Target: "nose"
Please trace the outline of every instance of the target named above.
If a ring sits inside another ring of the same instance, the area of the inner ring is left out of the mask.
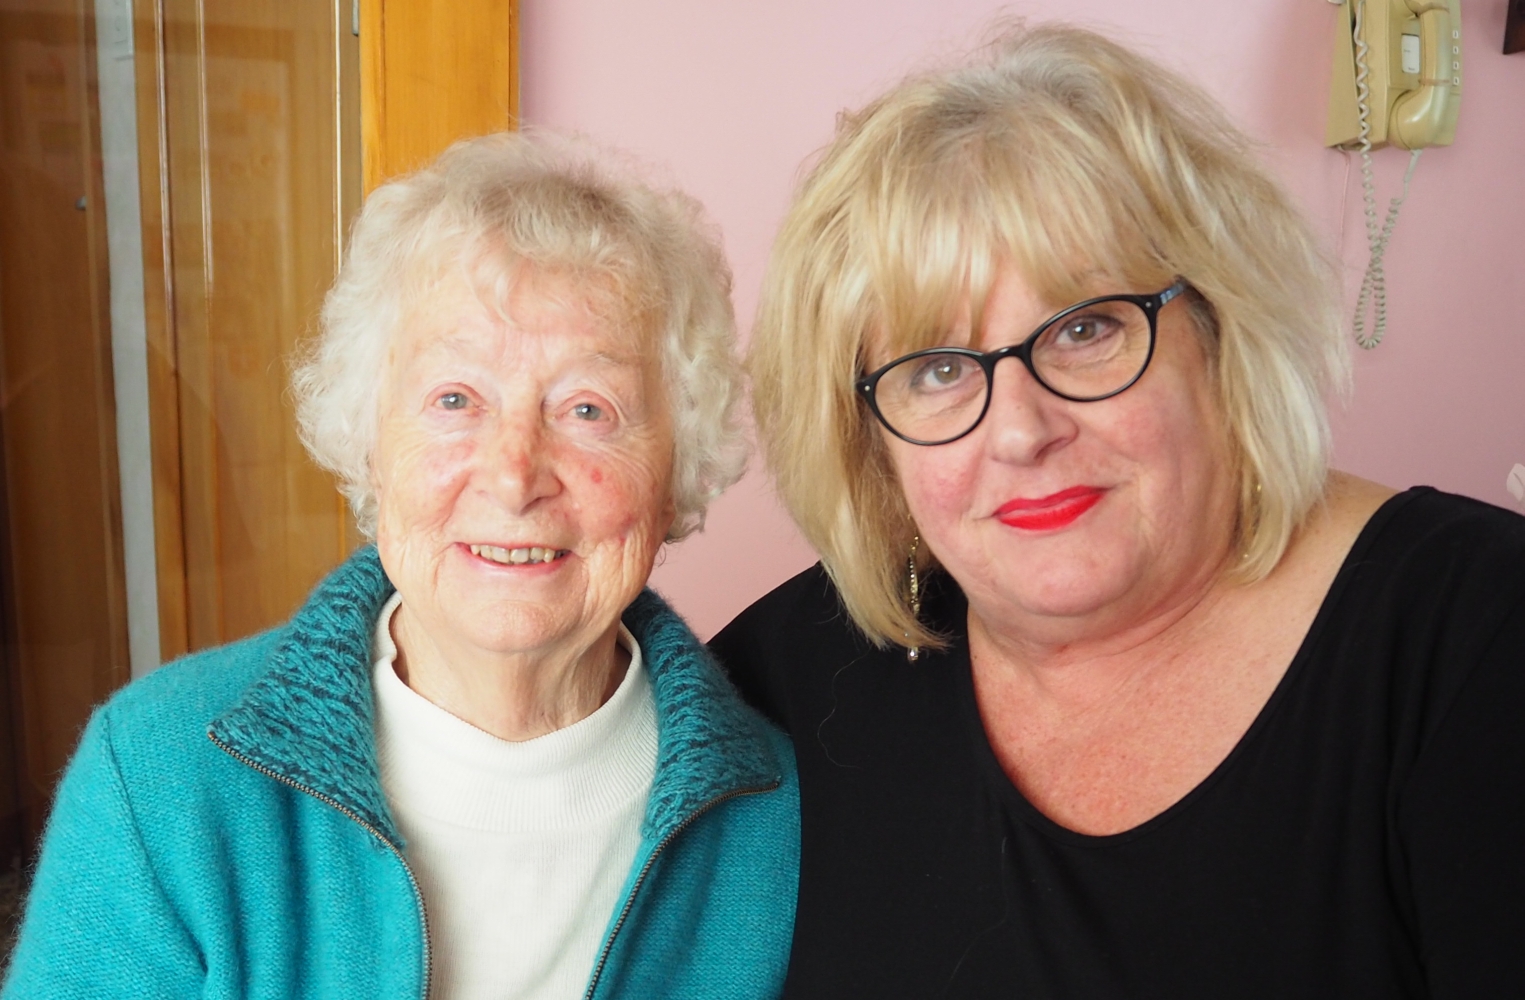
[[[1018,357],[1006,357],[996,365],[988,410],[982,422],[987,452],[1000,461],[1022,465],[1036,464],[1075,437],[1077,426],[1067,411],[1067,403],[1040,384]]]
[[[499,420],[493,440],[483,451],[479,478],[480,488],[511,513],[522,513],[537,503],[560,492],[561,484],[555,473],[555,462],[550,450],[555,446],[545,431],[537,411],[534,415],[506,416]]]

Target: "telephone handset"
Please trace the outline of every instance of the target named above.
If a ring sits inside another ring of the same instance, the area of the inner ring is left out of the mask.
[[[1454,142],[1461,92],[1462,69],[1460,0],[1331,0],[1340,3],[1325,145],[1361,153],[1366,223],[1371,259],[1362,284],[1354,325],[1357,342],[1366,349],[1381,341],[1386,325],[1384,254],[1422,149]],[[1390,145],[1412,151],[1401,193],[1391,200],[1385,221],[1378,225],[1370,151]],[[1365,329],[1368,302],[1376,313],[1369,336]]]
[[[1370,149],[1378,149],[1390,144],[1410,151],[1454,142],[1461,87],[1460,0],[1343,0],[1338,18],[1331,97],[1325,145],[1350,149],[1361,149],[1363,119],[1369,126]],[[1366,63],[1364,80],[1359,62]],[[1362,21],[1358,39],[1356,20]]]

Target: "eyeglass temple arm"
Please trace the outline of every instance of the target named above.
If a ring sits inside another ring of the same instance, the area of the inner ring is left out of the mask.
[[[1172,300],[1185,292],[1188,284],[1184,278],[1178,278],[1171,286],[1160,293],[1157,298],[1157,309],[1161,309]]]

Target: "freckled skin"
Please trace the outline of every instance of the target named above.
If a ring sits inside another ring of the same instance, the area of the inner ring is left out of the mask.
[[[589,307],[589,291],[558,275],[528,273],[514,286],[504,319],[485,306],[463,279],[448,282],[405,321],[392,349],[381,395],[378,443],[372,464],[379,507],[377,541],[382,563],[404,599],[391,627],[399,648],[398,674],[415,690],[458,716],[506,739],[527,739],[575,722],[597,708],[619,682],[627,658],[615,647],[619,615],[642,589],[674,516],[671,495],[672,428],[659,372],[642,335],[619,327]],[[470,544],[569,550],[552,565],[503,566],[470,553]]]

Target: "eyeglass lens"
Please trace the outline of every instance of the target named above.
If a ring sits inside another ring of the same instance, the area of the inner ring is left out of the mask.
[[[1126,300],[1106,300],[1057,317],[1033,339],[1030,356],[1034,372],[1045,386],[1062,396],[1081,401],[1105,397],[1125,387],[1140,374],[1150,355],[1150,316],[1139,305]],[[875,397],[881,417],[895,432],[914,440],[933,443],[953,439],[970,430],[983,416],[991,382],[978,358],[962,353],[948,352],[909,357],[884,373],[876,384]]]

